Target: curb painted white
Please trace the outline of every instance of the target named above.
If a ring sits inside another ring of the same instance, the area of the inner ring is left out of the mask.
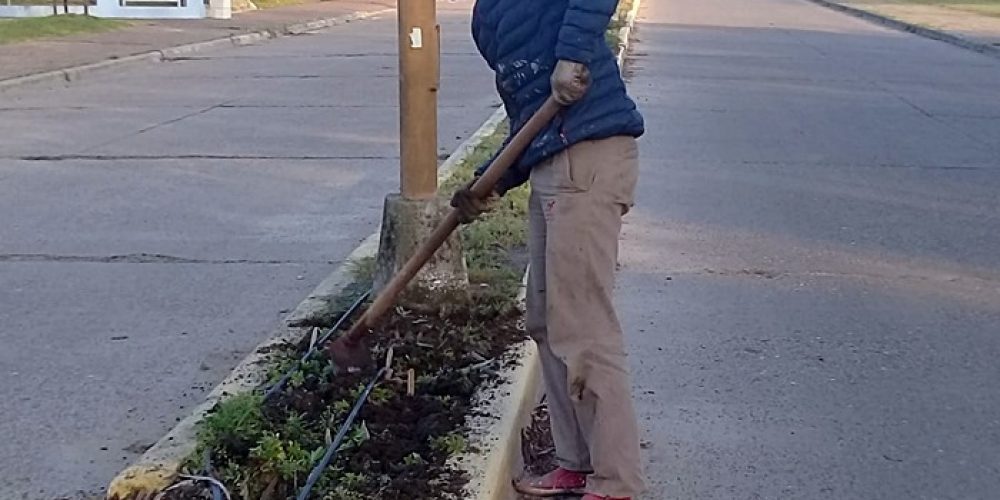
[[[109,485],[107,495],[108,499],[128,500],[169,485],[179,471],[183,461],[195,451],[197,443],[196,426],[216,404],[232,396],[253,390],[265,383],[273,346],[300,342],[310,329],[287,326],[278,330],[275,336],[263,342],[235,368],[225,380],[212,390],[206,399],[156,443],[133,464],[119,473]],[[315,288],[285,319],[286,325],[306,323],[327,313],[338,295],[352,282],[352,270],[355,263],[365,258],[374,257],[377,251],[380,230],[376,230],[354,249],[344,262]],[[502,108],[497,111],[468,139],[459,146],[439,168],[439,179],[442,183],[453,174],[456,167],[471,154],[483,139],[494,133],[507,117]]]
[[[395,11],[395,9],[382,9],[373,11],[363,12],[271,28],[266,28],[238,35],[234,35],[211,40],[183,45],[66,68],[0,80],[0,92],[16,87],[32,84],[51,82],[72,82],[80,80],[86,75],[105,70],[118,69],[137,63],[162,62],[167,61],[195,53],[218,48],[249,45],[276,38],[301,34],[320,30],[355,21],[364,20]]]
[[[624,68],[625,61],[630,44],[631,36],[642,0],[634,0],[630,9],[626,14],[625,25],[619,31],[619,44],[618,51],[616,55],[618,63],[620,68]]]
[[[451,459],[450,464],[467,474],[469,482],[465,489],[467,498],[471,500],[496,500],[513,498],[515,494],[511,481],[513,471],[522,467],[521,444],[521,431],[540,397],[540,367],[536,343],[529,339],[514,348],[512,355],[517,363],[500,374],[502,382],[496,387],[482,390],[475,396],[476,406],[472,416],[467,419],[466,425],[469,431],[468,442],[473,451]],[[517,300],[523,304],[525,298],[528,273],[525,271]]]

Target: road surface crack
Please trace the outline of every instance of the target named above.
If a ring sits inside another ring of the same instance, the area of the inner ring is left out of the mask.
[[[278,160],[301,161],[334,160],[398,160],[399,156],[359,155],[238,155],[204,154],[158,155],[103,155],[68,154],[64,155],[32,155],[9,158],[24,161],[47,161],[51,162],[79,160],[94,161],[143,161],[166,160]]]
[[[199,109],[181,116],[165,120],[156,124],[146,127],[122,137],[117,138],[91,147],[84,150],[83,152],[92,151],[120,141],[139,136],[146,133],[161,127],[177,123],[184,120],[207,113],[220,107],[220,106],[234,102],[236,100],[228,100],[223,102]]]
[[[334,261],[265,260],[245,259],[200,259],[180,257],[162,254],[146,253],[138,253],[103,256],[69,255],[61,255],[34,253],[16,253],[12,254],[0,254],[0,262],[56,262],[79,263],[120,263],[143,264],[236,264],[259,265],[289,265],[312,264],[336,264]]]

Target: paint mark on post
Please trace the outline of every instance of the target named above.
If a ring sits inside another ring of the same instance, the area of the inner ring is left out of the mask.
[[[422,40],[422,29],[418,27],[412,28],[409,36],[411,48],[415,49],[419,49],[423,47]]]

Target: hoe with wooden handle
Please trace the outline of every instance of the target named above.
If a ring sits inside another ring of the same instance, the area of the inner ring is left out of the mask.
[[[453,209],[421,245],[400,270],[378,294],[371,305],[346,334],[339,337],[326,347],[326,353],[340,369],[362,368],[372,363],[371,354],[364,340],[377,321],[393,304],[397,297],[459,225],[459,214]],[[472,194],[481,198],[488,197],[499,180],[528,147],[533,140],[562,108],[551,96],[506,145],[492,163],[471,187]]]

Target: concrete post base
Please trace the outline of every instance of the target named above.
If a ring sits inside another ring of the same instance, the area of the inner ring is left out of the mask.
[[[447,201],[438,198],[431,200],[405,200],[398,194],[392,194],[386,197],[373,287],[376,293],[382,289],[450,210]],[[415,278],[396,302],[401,305],[416,310],[434,312],[469,303],[470,298],[468,276],[459,234],[455,232]]]

